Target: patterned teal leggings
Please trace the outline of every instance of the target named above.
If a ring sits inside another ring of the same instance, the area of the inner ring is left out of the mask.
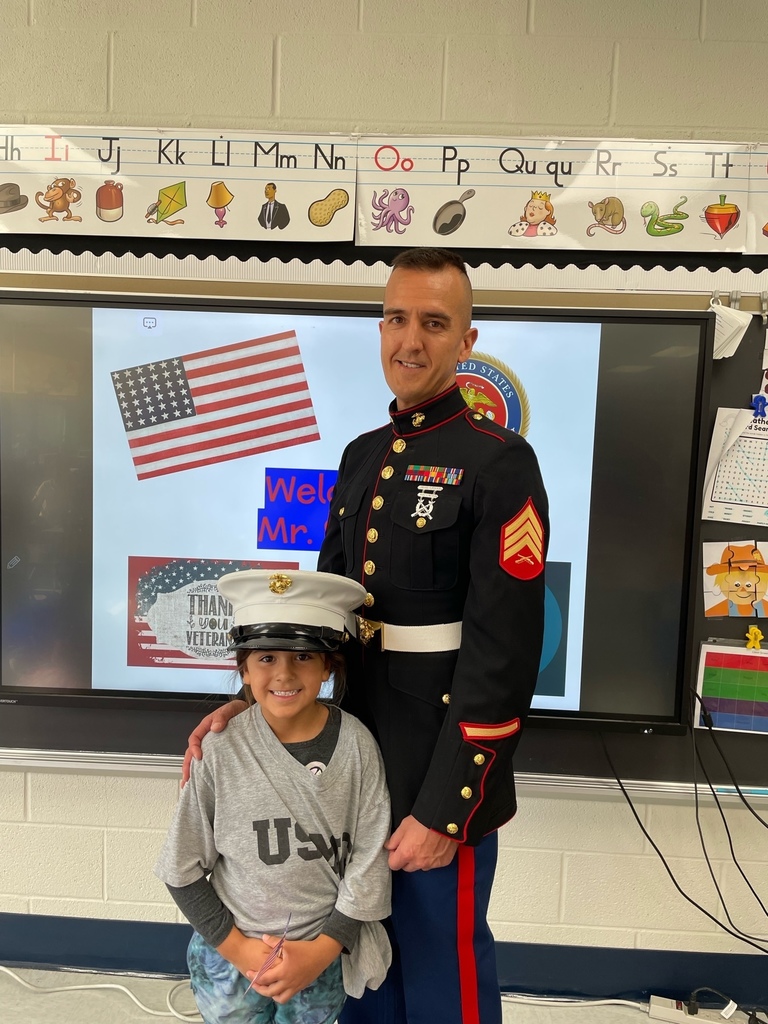
[[[343,987],[340,956],[310,985],[284,1004],[278,1004],[252,989],[248,990],[250,982],[195,931],[188,949],[187,957],[192,991],[205,1024],[308,1024],[333,1024],[347,999]]]

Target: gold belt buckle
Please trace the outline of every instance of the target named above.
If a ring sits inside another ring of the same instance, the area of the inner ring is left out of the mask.
[[[381,630],[381,622],[368,619],[358,615],[356,618],[357,623],[358,639],[362,644],[367,645],[372,639],[377,631]]]

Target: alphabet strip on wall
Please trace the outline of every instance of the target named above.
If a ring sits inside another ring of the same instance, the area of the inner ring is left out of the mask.
[[[746,251],[749,233],[750,148],[746,145],[657,142],[525,139],[516,140],[464,138],[447,141],[426,137],[409,139],[361,138],[358,147],[358,244],[437,245],[443,237],[460,247],[647,250]]]
[[[330,242],[353,238],[356,161],[356,141],[341,137],[251,133],[84,128],[55,128],[23,125],[0,127],[0,232],[130,236],[249,239]]]
[[[460,247],[725,252],[768,252],[768,146],[740,143],[528,138],[524,139],[309,135],[278,133],[0,125],[0,233],[31,233],[304,241],[351,241],[361,246],[450,245]]]

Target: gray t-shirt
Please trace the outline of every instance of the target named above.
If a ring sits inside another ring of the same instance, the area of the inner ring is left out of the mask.
[[[223,734],[208,733],[203,742],[203,760],[193,762],[191,779],[182,792],[173,822],[154,872],[168,885],[182,887],[210,874],[210,882],[225,905],[231,910],[237,927],[246,935],[281,934],[291,912],[290,939],[315,939],[332,909],[361,922],[378,922],[390,913],[390,877],[384,845],[390,829],[390,811],[381,756],[372,736],[359,721],[343,712],[338,743],[326,769],[314,776],[285,749],[265,721],[257,704],[231,721]],[[351,956],[344,959],[346,990],[360,987],[356,968],[377,958],[387,961],[388,944],[382,927],[364,930]],[[363,984],[378,976],[367,965]]]

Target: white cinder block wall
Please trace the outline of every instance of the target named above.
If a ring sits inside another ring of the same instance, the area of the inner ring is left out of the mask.
[[[1,120],[7,123],[80,124],[346,132],[614,137],[767,141],[768,3],[762,0],[493,0],[89,0],[2,0]],[[491,916],[498,939],[549,943],[748,952],[750,948],[724,935],[678,895],[620,799],[586,798],[523,789],[520,815],[505,829]],[[174,921],[177,913],[150,870],[174,804],[178,784],[169,778],[5,770],[0,770],[0,912]],[[640,813],[684,886],[713,913],[723,916],[698,845],[691,805],[640,800]],[[733,866],[714,810],[705,814],[715,873],[739,927],[765,934],[765,919]],[[765,899],[768,874],[768,833],[739,806],[729,810],[737,853]]]
[[[501,941],[748,953],[752,948],[722,932],[678,894],[621,799],[610,796],[585,797],[546,793],[523,785],[519,813],[501,832],[499,864],[491,911],[495,935]],[[153,877],[152,868],[171,816],[179,785],[173,778],[103,774],[0,770],[0,850],[4,851],[0,885],[0,912],[171,922],[181,920],[163,885]],[[683,888],[715,916],[725,920],[701,852],[692,808],[688,803],[637,798],[638,811]],[[735,923],[743,930],[768,937],[767,920],[734,867],[717,811],[706,805],[701,817],[716,879]],[[765,828],[741,806],[729,802],[726,811],[739,860],[763,899],[767,900],[768,856]]]

